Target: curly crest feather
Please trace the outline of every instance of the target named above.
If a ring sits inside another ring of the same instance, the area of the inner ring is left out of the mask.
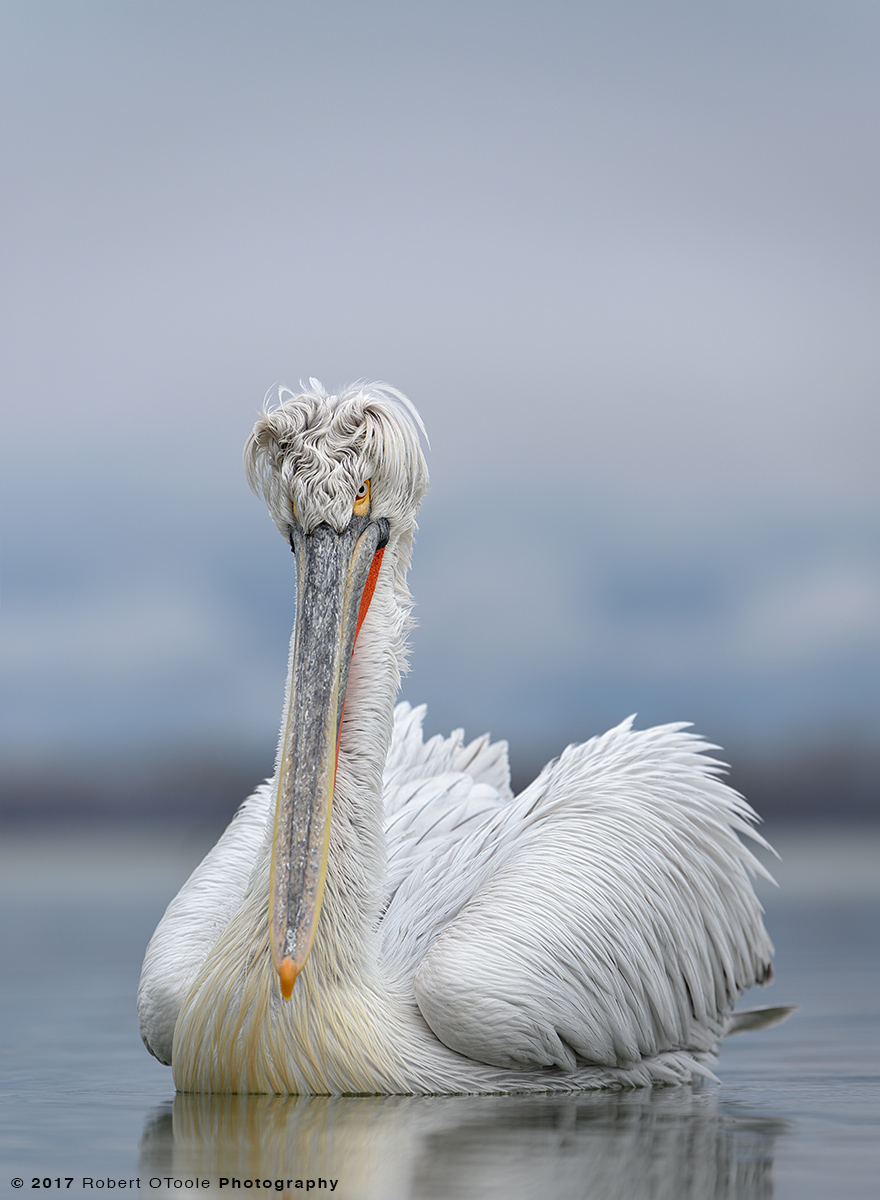
[[[387,385],[359,382],[331,396],[316,379],[309,379],[310,389],[297,394],[284,387],[278,390],[279,406],[264,410],[245,446],[244,462],[249,484],[266,501],[276,525],[285,537],[295,517],[306,533],[324,521],[341,533],[350,519],[355,496],[363,481],[370,479],[373,511],[389,520],[392,539],[413,532],[413,516],[428,486],[428,470],[419,446],[418,431],[425,432],[416,410],[405,396]]]

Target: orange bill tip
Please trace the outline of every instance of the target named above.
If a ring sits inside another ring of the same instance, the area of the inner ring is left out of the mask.
[[[279,973],[282,995],[285,1000],[290,1000],[294,984],[298,974],[297,969],[290,957],[285,957],[279,968]]]

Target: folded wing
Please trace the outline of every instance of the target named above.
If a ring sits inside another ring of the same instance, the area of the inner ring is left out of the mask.
[[[742,991],[769,978],[771,947],[752,885],[754,874],[767,875],[739,835],[763,842],[753,830],[754,815],[744,800],[720,780],[721,765],[705,754],[710,748],[677,725],[634,732],[629,721],[601,737],[569,749],[516,800],[498,805],[460,845],[438,852],[432,879],[424,867],[418,885],[430,907],[442,906],[446,920],[437,919],[414,973],[413,991],[426,1022],[446,1045],[478,1061],[510,1068],[553,1066],[569,1071],[586,1062],[627,1068],[669,1049],[711,1050],[721,1037],[734,1002]]]

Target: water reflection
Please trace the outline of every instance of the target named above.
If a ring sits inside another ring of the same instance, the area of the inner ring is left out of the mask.
[[[148,1176],[257,1179],[338,1179],[335,1195],[346,1200],[476,1197],[600,1197],[604,1200],[689,1200],[763,1200],[772,1196],[774,1139],[786,1130],[786,1123],[720,1102],[716,1089],[676,1088],[571,1097],[333,1097],[177,1096],[148,1119],[141,1145],[140,1174]],[[225,1195],[243,1197],[247,1192],[224,1190]]]

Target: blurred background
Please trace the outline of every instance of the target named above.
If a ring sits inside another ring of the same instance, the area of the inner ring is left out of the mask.
[[[570,740],[582,740],[637,711],[639,725],[685,719],[723,749],[737,783],[768,816],[880,816],[880,221],[880,7],[846,0],[737,3],[391,2],[349,3],[6,0],[0,11],[3,164],[2,211],[2,751],[0,811],[9,821],[221,819],[273,765],[294,600],[292,558],[241,472],[241,448],[268,390],[315,376],[333,390],[360,377],[384,379],[412,397],[431,435],[432,489],[424,503],[411,581],[419,622],[403,697],[428,704],[426,731],[506,737],[520,787]]]

